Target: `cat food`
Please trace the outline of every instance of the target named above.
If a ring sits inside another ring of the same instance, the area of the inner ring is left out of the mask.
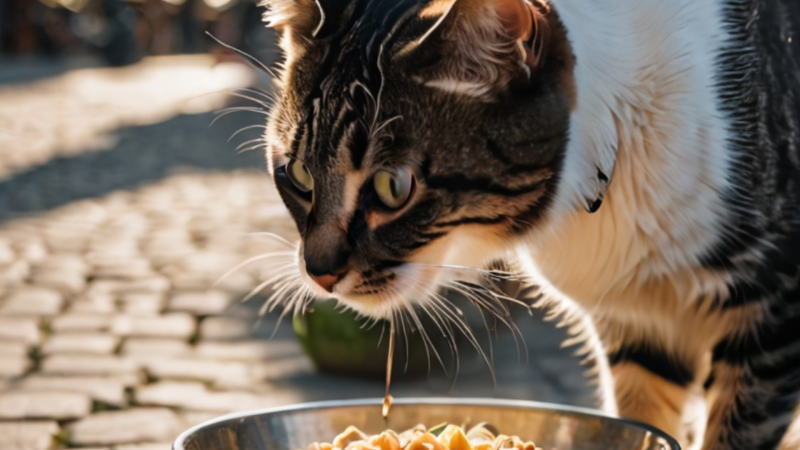
[[[516,436],[496,435],[483,424],[475,426],[466,431],[461,427],[449,424],[443,424],[429,430],[420,425],[398,434],[391,430],[388,430],[376,435],[368,436],[356,427],[351,426],[334,438],[331,443],[314,443],[309,446],[307,450],[543,450],[531,442],[526,442]]]

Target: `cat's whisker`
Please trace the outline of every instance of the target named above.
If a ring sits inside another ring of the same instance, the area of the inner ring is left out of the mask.
[[[254,88],[237,88],[234,92],[242,92],[260,97],[261,97],[267,102],[274,102],[278,97],[274,93]]]
[[[430,296],[428,304],[439,309],[445,316],[462,334],[476,351],[486,364],[491,374],[493,382],[496,383],[496,373],[492,362],[478,340],[474,333],[465,321],[463,317],[463,311],[455,305],[448,299],[439,293],[433,292],[426,288]]]
[[[434,344],[416,312],[413,305],[406,303],[401,303],[403,307],[408,313],[410,318],[416,325],[420,333],[423,343],[425,349],[428,367],[428,371],[430,374],[431,366],[431,355],[433,355],[446,373],[446,366],[443,359]]]
[[[490,279],[516,281],[521,281],[526,279],[525,275],[513,272],[489,270],[466,266],[443,264],[435,264],[415,262],[407,262],[406,264],[413,266],[417,266],[425,268],[431,268],[440,269],[457,273],[466,273],[483,275]]]
[[[224,108],[217,112],[215,117],[210,121],[209,127],[213,127],[218,121],[227,116],[239,112],[251,112],[256,113],[262,115],[266,117],[268,115],[268,111],[264,109],[250,106],[236,106]]]
[[[231,135],[227,140],[227,143],[231,141],[239,135],[244,132],[254,129],[259,129],[266,130],[267,126],[259,124],[253,124],[255,125],[251,125],[245,126],[237,130],[233,133]],[[259,138],[262,139],[264,138]]]
[[[257,137],[259,138],[254,138],[243,142],[238,145],[234,150],[238,153],[244,153],[248,151],[256,149],[260,147],[266,147],[267,143],[262,137]]]
[[[481,311],[485,310],[491,314],[501,322],[512,334],[516,346],[519,360],[522,360],[523,354],[527,360],[528,351],[527,345],[521,331],[514,321],[511,312],[501,300],[510,299],[509,297],[499,294],[483,286],[477,286],[471,285],[458,281],[453,281],[447,285],[462,295],[478,307]],[[527,308],[527,305],[515,299],[515,303],[520,303]]]
[[[302,285],[298,283],[299,278],[294,278],[292,279],[287,279],[284,287],[288,290],[295,289],[288,301],[284,303],[284,308],[275,325],[272,333],[270,339],[274,338],[277,333],[284,318],[290,310],[295,311],[297,307],[297,297],[301,295],[302,291]],[[279,292],[277,291],[262,305],[261,309],[264,315],[268,314],[275,310],[281,303],[281,298],[284,294],[284,291]],[[305,305],[302,306],[304,309]]]
[[[447,331],[447,341],[452,353],[454,367],[452,379],[454,383],[458,376],[461,367],[460,354],[458,347],[458,343],[456,339],[456,333],[453,327],[459,328],[454,318],[448,309],[439,304],[441,300],[439,294],[429,290],[427,294],[431,297],[423,309],[431,317],[438,317],[441,321]]]
[[[279,317],[276,325],[276,329],[278,328],[286,316],[291,312],[294,317],[296,317],[299,311],[300,301],[301,297],[293,295],[289,302],[285,306]],[[300,291],[296,291],[296,293]]]
[[[221,283],[243,268],[256,262],[281,257],[293,256],[293,252],[271,252],[265,254],[257,255],[247,259],[239,263],[219,277],[212,285],[215,289]]]
[[[474,284],[462,281],[454,281],[454,283],[459,283],[460,285],[471,289],[484,291],[486,294],[490,295],[496,299],[508,302],[522,307],[528,310],[532,310],[533,306],[518,299],[498,292],[485,286],[476,285]]]
[[[254,56],[236,47],[221,40],[208,31],[204,33],[219,45],[238,54],[244,58],[247,63],[256,69],[261,70],[271,77],[278,78],[276,73],[264,63]]]
[[[275,233],[262,231],[263,232],[253,232],[245,234],[248,237],[266,237],[277,241],[286,245],[295,250],[297,250],[300,244],[292,242],[278,234]]]
[[[270,109],[273,105],[267,101],[236,91],[234,91],[229,94],[233,97],[236,97],[241,99],[250,101],[258,105],[267,109]]]
[[[291,277],[292,272],[296,271],[296,267],[288,267],[283,270],[278,272],[278,274],[262,282],[258,285],[245,296],[241,301],[243,303],[247,302],[257,295],[264,289],[280,281],[285,280],[289,277]]]
[[[269,296],[263,303],[259,311],[259,315],[264,315],[272,310],[271,303],[280,304],[283,299],[285,294],[294,287],[296,279],[287,277],[275,283],[273,292]]]

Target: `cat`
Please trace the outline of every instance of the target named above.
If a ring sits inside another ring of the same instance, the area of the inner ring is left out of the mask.
[[[598,366],[603,410],[651,424],[677,437],[688,449],[777,449],[799,403],[800,379],[800,1],[779,0],[266,0],[265,21],[278,31],[285,56],[265,134],[269,169],[302,238],[297,257],[301,277],[317,296],[331,296],[364,315],[381,319],[426,306],[444,308],[434,289],[511,253],[556,309],[575,320]]]

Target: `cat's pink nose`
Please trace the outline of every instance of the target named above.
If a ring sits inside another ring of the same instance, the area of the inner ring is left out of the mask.
[[[340,277],[331,274],[317,275],[310,275],[311,279],[317,284],[329,293],[333,293],[333,288],[340,279]]]

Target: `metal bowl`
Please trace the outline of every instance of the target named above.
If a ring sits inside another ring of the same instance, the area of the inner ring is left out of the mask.
[[[267,410],[228,415],[197,426],[181,434],[173,445],[173,450],[290,450],[305,449],[310,443],[329,441],[351,424],[368,433],[377,433],[386,429],[401,431],[421,423],[430,427],[445,422],[468,425],[483,422],[491,424],[504,434],[517,435],[546,449],[569,450],[680,450],[678,442],[655,428],[631,421],[608,417],[591,410],[524,401],[489,399],[449,399],[409,398],[396,401],[387,422],[382,419],[380,411],[381,399],[318,402]]]

